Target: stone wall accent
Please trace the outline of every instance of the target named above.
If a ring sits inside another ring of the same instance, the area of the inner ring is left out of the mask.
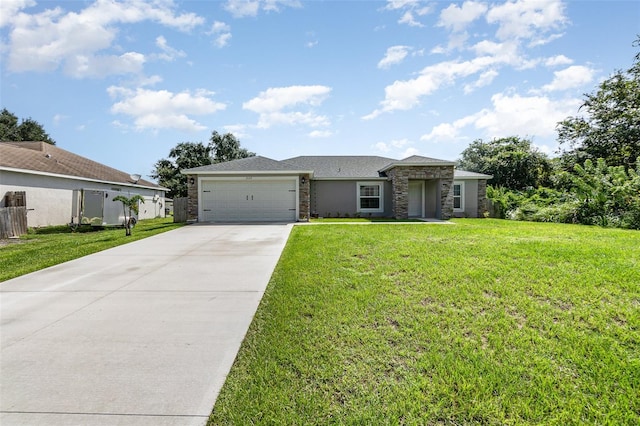
[[[198,175],[187,175],[187,191],[188,195],[187,208],[187,222],[198,221]],[[192,184],[190,183],[193,178],[194,183]]]
[[[488,212],[488,208],[486,195],[487,179],[483,179],[478,181],[477,200],[477,204],[478,208],[477,215],[478,218],[485,218],[485,212]]]
[[[441,205],[441,219],[448,219],[452,217],[453,213],[453,194],[451,190],[453,183],[454,166],[397,166],[388,170],[387,174],[392,184],[392,214],[395,219],[404,219],[408,218],[408,194],[409,180],[430,180],[437,179],[440,183]]]
[[[299,221],[308,221],[310,217],[310,178],[309,174],[305,174],[299,177]],[[304,178],[305,182],[301,183]]]

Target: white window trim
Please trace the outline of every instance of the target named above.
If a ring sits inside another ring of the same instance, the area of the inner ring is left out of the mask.
[[[356,205],[357,212],[368,213],[377,213],[384,212],[384,182],[378,181],[365,181],[363,182],[357,182],[356,185],[357,192]],[[379,208],[374,209],[370,208],[360,208],[360,201],[361,197],[360,192],[360,186],[369,186],[373,186],[375,185],[379,187]]]
[[[452,191],[454,191],[454,186],[459,184],[460,188],[460,208],[456,208],[454,207],[453,211],[456,212],[463,212],[465,209],[465,182],[463,181],[453,181]]]

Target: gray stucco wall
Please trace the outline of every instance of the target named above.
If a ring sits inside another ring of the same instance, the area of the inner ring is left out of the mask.
[[[366,180],[341,181],[323,180],[313,180],[311,183],[311,214],[323,217],[334,217],[338,215],[343,216],[347,213],[351,218],[357,214],[357,184]],[[382,181],[384,190],[383,199],[384,211],[380,213],[370,213],[374,217],[386,217],[391,216],[391,207],[392,203],[391,188],[391,183],[387,181]],[[361,216],[365,217],[369,216],[369,213],[360,213]]]
[[[73,207],[73,190],[84,189],[111,190],[121,190],[123,194],[138,194],[144,197],[145,203],[140,205],[139,219],[147,219],[165,216],[164,201],[164,191],[128,186],[88,181],[78,179],[30,174],[3,170],[0,174],[0,208],[7,191],[25,191],[28,212],[27,221],[29,227],[36,227],[56,225],[64,225],[70,223]],[[154,195],[159,196],[154,203]]]

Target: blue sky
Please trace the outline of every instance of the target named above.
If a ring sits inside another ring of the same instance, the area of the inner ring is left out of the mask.
[[[631,46],[640,30],[640,2],[532,0],[500,2],[470,1],[462,2],[403,0],[375,1],[299,1],[295,0],[207,1],[60,1],[4,0],[0,2],[1,105],[22,118],[30,117],[41,123],[60,147],[127,172],[149,175],[156,161],[165,157],[178,142],[207,142],[212,131],[235,133],[244,148],[277,160],[300,155],[381,155],[399,159],[416,154],[454,161],[473,140],[515,135],[530,138],[541,151],[551,154],[557,149],[555,126],[558,121],[577,114],[584,95],[617,69],[628,69],[639,48]]]

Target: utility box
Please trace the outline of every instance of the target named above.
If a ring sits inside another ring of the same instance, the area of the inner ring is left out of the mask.
[[[125,226],[125,214],[122,202],[112,200],[119,195],[130,197],[137,194],[125,193],[121,191],[106,190],[81,189],[73,191],[72,203],[72,214],[70,226],[89,225],[98,227],[115,226]],[[133,210],[131,220],[134,225],[137,221],[137,215]]]

